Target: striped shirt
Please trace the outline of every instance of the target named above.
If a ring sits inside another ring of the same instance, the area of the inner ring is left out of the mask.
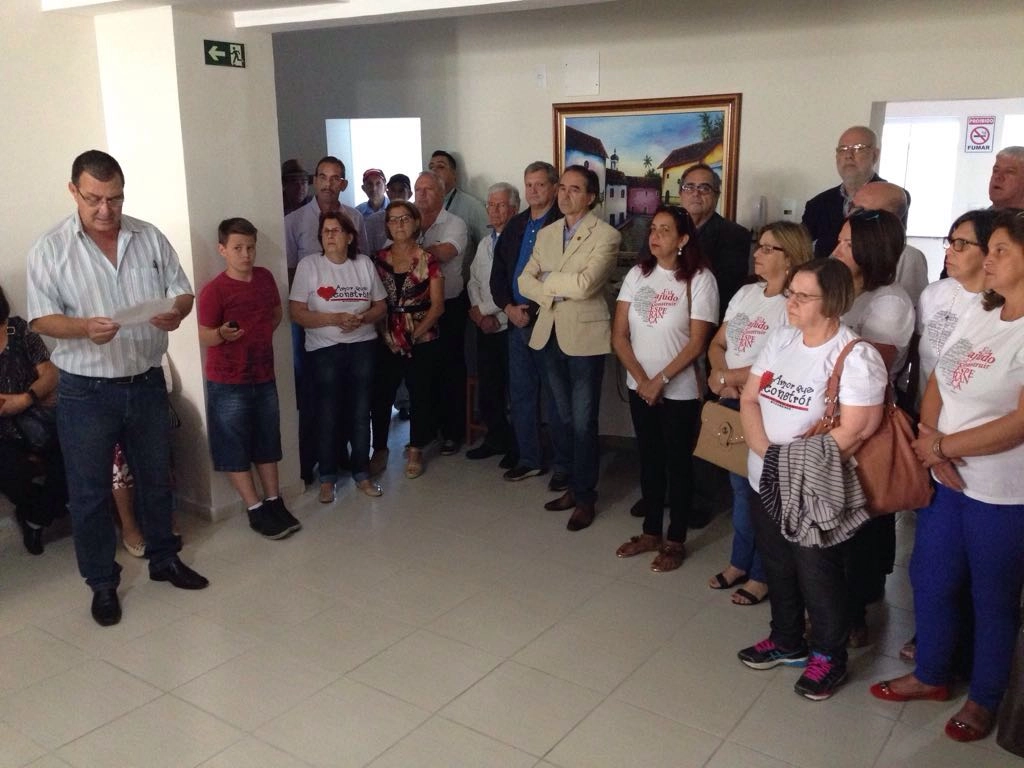
[[[51,315],[63,315],[74,318],[111,317],[118,311],[155,299],[194,294],[189,281],[181,267],[177,255],[164,235],[154,225],[123,215],[118,239],[116,268],[86,233],[76,212],[41,237],[29,252],[28,277],[28,321]],[[109,343],[99,346],[86,338],[58,339],[51,359],[59,369],[78,375],[109,378],[134,375],[160,365],[167,348],[167,333],[146,323],[121,328]]]

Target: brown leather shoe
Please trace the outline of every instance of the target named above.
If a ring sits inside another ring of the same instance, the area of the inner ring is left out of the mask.
[[[570,531],[578,531],[589,527],[593,522],[596,516],[596,512],[594,504],[590,503],[581,503],[576,505],[574,511],[569,520],[566,527]]]
[[[655,572],[666,572],[676,570],[681,566],[686,555],[685,550],[685,545],[680,542],[665,541],[662,546],[659,553],[650,565],[650,569]]]
[[[662,545],[662,537],[648,534],[640,534],[642,535],[630,537],[631,539],[618,547],[616,551],[616,555],[621,558],[626,558],[647,552],[656,551],[660,549]]]
[[[561,496],[544,504],[544,508],[549,511],[564,511],[575,508],[576,504],[573,493],[571,490],[566,492]]]

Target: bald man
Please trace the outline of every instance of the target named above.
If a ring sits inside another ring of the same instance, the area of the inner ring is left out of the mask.
[[[866,183],[853,197],[853,206],[870,210],[885,210],[897,216],[906,228],[909,205],[905,190],[898,185],[882,181]],[[908,244],[901,253],[896,272],[896,282],[903,286],[916,307],[921,293],[929,282],[927,258],[920,250]]]
[[[814,257],[829,257],[838,243],[838,235],[845,219],[853,206],[853,197],[864,185],[872,181],[883,181],[875,171],[880,155],[880,146],[876,134],[870,128],[863,126],[853,126],[844,131],[839,138],[835,151],[836,168],[842,182],[839,186],[828,189],[820,193],[807,202],[802,220],[814,241]]]
[[[1024,208],[1024,146],[1009,146],[999,151],[997,155],[992,171],[989,184],[989,198],[995,208]]]

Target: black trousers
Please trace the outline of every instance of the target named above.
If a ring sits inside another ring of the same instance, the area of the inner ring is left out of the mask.
[[[465,439],[466,429],[465,417],[466,399],[466,363],[465,358],[466,330],[468,315],[468,295],[463,291],[457,298],[445,300],[445,311],[439,321],[439,343],[441,350],[441,373],[440,390],[434,404],[440,414],[440,427],[443,439],[460,443]],[[415,403],[411,408],[415,414]]]
[[[641,469],[641,491],[645,513],[643,527],[644,534],[663,536],[663,502],[667,497],[669,508],[669,524],[666,536],[670,541],[685,542],[689,528],[693,494],[693,474],[692,451],[700,404],[699,400],[663,400],[657,405],[649,406],[631,389],[629,395],[630,410],[638,446]]]
[[[20,440],[1,440],[0,445],[0,492],[10,500],[24,520],[40,527],[46,527],[56,518],[66,513],[67,487],[61,451],[57,445],[41,454],[45,478],[41,487],[32,481],[36,468],[33,464],[28,446]]]
[[[410,445],[415,448],[423,448],[436,438],[438,426],[438,405],[440,389],[442,355],[441,340],[436,340],[413,345],[413,352],[411,358],[392,353],[383,341],[378,342],[374,389],[371,405],[372,442],[374,450],[387,448],[392,409],[399,384],[404,376],[410,395],[411,408],[410,431]]]
[[[808,642],[812,650],[831,656],[838,663],[845,664],[847,659],[846,645],[849,633],[843,545],[826,548],[803,547],[784,538],[779,527],[763,510],[759,496],[754,494],[752,516],[756,533],[756,544],[762,558],[767,576],[771,609],[771,638],[780,647],[789,650],[802,647],[805,628],[804,612],[806,608],[812,622],[811,633]]]
[[[489,446],[502,451],[506,451],[515,445],[507,413],[508,385],[508,331],[504,330],[493,334],[487,334],[476,327],[477,355],[477,396],[481,418],[487,429],[485,441]]]

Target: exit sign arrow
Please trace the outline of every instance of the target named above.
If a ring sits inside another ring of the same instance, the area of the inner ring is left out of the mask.
[[[245,58],[245,44],[224,41],[210,40],[203,40],[204,64],[215,66],[224,66],[242,68],[246,67]]]

